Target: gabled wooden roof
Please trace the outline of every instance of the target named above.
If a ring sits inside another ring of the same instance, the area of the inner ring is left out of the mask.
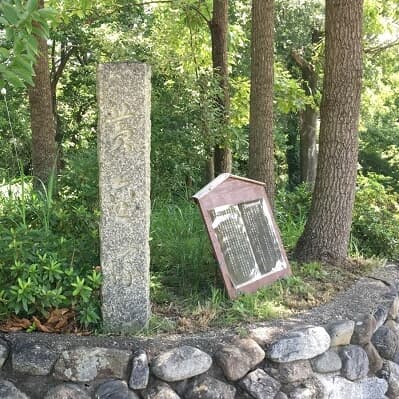
[[[246,182],[263,186],[265,186],[265,183],[254,180],[239,176],[233,175],[229,173],[223,173],[218,176],[199,191],[195,194],[194,193],[193,197],[195,200],[199,200],[208,194],[224,182],[229,179],[233,179],[240,180]]]

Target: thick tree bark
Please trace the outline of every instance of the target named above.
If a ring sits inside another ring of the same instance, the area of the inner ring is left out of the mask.
[[[47,184],[52,173],[55,172],[57,153],[57,148],[55,138],[56,128],[53,113],[53,108],[49,69],[48,58],[48,50],[46,40],[38,37],[39,54],[34,68],[35,72],[34,80],[34,86],[29,89],[29,99],[31,120],[32,140],[32,164],[33,176],[37,177],[42,183]],[[39,7],[44,7],[44,0],[39,0]],[[36,184],[40,189],[41,184]]]
[[[297,245],[296,256],[300,261],[323,261],[335,264],[342,262],[346,259],[349,240],[356,181],[358,148],[358,128],[362,74],[362,1],[326,0],[326,52],[320,128],[318,167],[310,214],[304,232]]]
[[[229,81],[228,60],[228,44],[227,40],[228,30],[228,0],[213,0],[213,14],[212,19],[209,23],[212,45],[212,58],[214,73],[218,79],[222,93],[218,96],[217,101],[221,111],[221,125],[225,131],[221,133],[221,138],[216,141],[214,152],[214,171],[215,175],[226,172],[230,173],[232,169],[232,155],[228,139],[229,118],[230,106]]]
[[[274,165],[273,116],[273,62],[274,50],[273,46],[274,32],[274,19],[273,14],[274,4],[274,0],[253,0],[252,7],[251,77],[250,108],[249,158],[249,177],[266,183],[266,189],[270,202],[273,204],[275,188]]]

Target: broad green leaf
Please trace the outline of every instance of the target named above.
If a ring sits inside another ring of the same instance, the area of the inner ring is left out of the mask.
[[[14,67],[14,66],[22,70],[23,70],[30,75],[32,74],[32,63],[28,61],[21,56],[16,56],[11,66]]]
[[[17,88],[22,88],[25,86],[23,82],[18,75],[13,72],[9,70],[5,70],[3,74],[4,79]]]
[[[28,72],[24,70],[19,68],[13,68],[13,72],[20,78],[21,82],[21,83],[24,87],[27,84],[33,86],[34,84],[33,78],[31,73],[26,73]]]
[[[48,28],[42,25],[40,27],[36,26],[33,26],[32,29],[32,33],[39,37],[42,37],[47,38],[49,34]]]
[[[26,7],[28,12],[31,13],[36,10],[37,10],[38,6],[38,0],[28,0]]]
[[[43,9],[39,9],[38,12],[41,18],[45,20],[52,20],[57,14],[56,10],[55,10],[51,8],[41,8]]]
[[[0,47],[0,55],[3,59],[7,59],[9,56],[9,50],[5,49],[7,48]]]
[[[38,51],[38,45],[37,41],[34,36],[29,36],[26,41],[25,43],[27,48],[28,54],[30,54],[37,55]]]
[[[4,25],[6,28],[9,24],[9,21],[8,20],[1,16],[0,17],[0,24]]]
[[[17,12],[15,8],[9,4],[5,3],[3,5],[3,10],[5,18],[12,24],[15,25],[17,25],[19,21],[19,17]]]

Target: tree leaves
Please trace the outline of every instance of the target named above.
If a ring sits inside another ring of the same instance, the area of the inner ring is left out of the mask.
[[[12,25],[18,25],[18,23],[20,19],[17,11],[16,8],[6,1],[2,4],[2,11],[7,22]]]
[[[0,58],[4,67],[0,69],[0,88],[5,87],[7,83],[15,87],[23,87],[33,84],[32,76],[34,75],[33,65],[36,59],[38,51],[38,45],[35,36],[47,38],[49,33],[48,28],[48,21],[54,17],[55,13],[53,9],[38,9],[38,0],[29,0],[26,2],[22,2],[15,0],[2,0],[0,3],[0,27],[2,24],[5,31],[5,41],[0,42]]]

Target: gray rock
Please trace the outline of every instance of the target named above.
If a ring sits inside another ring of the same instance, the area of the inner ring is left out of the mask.
[[[331,339],[331,347],[335,346],[348,345],[352,337],[354,330],[355,322],[351,320],[340,320],[329,323],[325,328]]]
[[[393,320],[387,320],[384,325],[389,328],[397,335],[399,335],[399,324]]]
[[[316,357],[311,360],[311,364],[314,371],[320,373],[327,373],[339,371],[342,367],[342,363],[341,359],[337,353],[333,350],[328,350],[328,351]]]
[[[142,395],[144,399],[180,399],[180,397],[167,383],[159,381],[159,382],[151,384],[146,390],[142,391]]]
[[[391,292],[393,293],[388,293],[383,296],[384,301],[384,305],[388,310],[388,317],[386,317],[390,320],[395,320],[397,317],[399,313],[399,297],[397,293]]]
[[[399,342],[398,335],[387,326],[381,326],[374,334],[371,341],[377,350],[380,355],[384,358],[388,360],[393,360],[398,349]]]
[[[357,345],[364,345],[370,342],[372,336],[375,331],[376,327],[376,322],[375,318],[371,315],[365,315],[355,322],[354,331],[352,336],[351,343]]]
[[[263,366],[263,370],[270,376],[278,380],[279,380],[280,376],[279,369],[279,363],[269,362],[265,362],[265,363]]]
[[[99,181],[101,212],[100,224],[101,264],[103,274],[102,293],[102,310],[104,330],[115,332],[133,332],[146,326],[150,315],[149,286],[149,235],[150,213],[150,110],[151,96],[150,67],[144,64],[125,62],[99,65],[97,72],[98,88],[97,94],[99,111],[98,128]]]
[[[4,365],[5,361],[6,361],[9,354],[9,346],[7,342],[5,340],[1,339],[0,340],[0,368]]]
[[[355,345],[349,345],[340,349],[339,353],[342,363],[341,375],[349,380],[354,381],[367,376],[369,369],[369,361],[366,353],[362,347]]]
[[[388,361],[384,361],[383,367],[378,375],[386,380],[388,384],[388,388],[387,395],[390,399],[395,399],[399,398],[399,365],[391,361],[387,360]]]
[[[303,360],[310,359],[319,355],[329,349],[330,345],[330,336],[323,327],[308,327],[303,329],[290,332],[271,345],[267,353],[270,359],[277,362],[288,362],[298,360]]]
[[[1,379],[0,380],[0,398],[3,399],[29,399],[29,397],[15,387],[15,385],[9,381]]]
[[[363,348],[367,354],[369,361],[369,371],[373,374],[374,374],[382,368],[383,364],[383,360],[379,354],[377,350],[371,342],[370,343],[365,345]]]
[[[129,387],[134,390],[143,389],[147,386],[149,378],[149,368],[147,355],[145,351],[139,350],[135,355],[132,361],[132,370],[129,381]]]
[[[273,398],[276,399],[288,399],[288,397],[284,392],[280,392]]]
[[[314,378],[309,378],[308,380],[302,381],[300,385],[294,388],[289,394],[289,399],[305,399],[324,398],[323,393],[324,389],[322,385],[318,379]]]
[[[387,384],[385,380],[374,377],[364,379],[357,382],[352,382],[342,377],[338,376],[324,375],[319,374],[315,376],[323,386],[323,392],[320,398],[337,399],[382,399],[386,397],[384,395],[387,389]]]
[[[374,332],[384,324],[387,319],[388,315],[389,308],[382,305],[379,305],[373,315],[376,321],[376,324]]]
[[[215,378],[208,376],[201,376],[194,379],[187,384],[185,391],[184,398],[187,399],[234,399],[236,393],[236,389],[231,385],[223,382]]]
[[[360,399],[361,397],[355,383],[351,382],[344,378],[339,376],[323,374],[316,374],[315,377],[322,385],[322,395],[320,395],[320,398],[337,399]]]
[[[359,388],[360,394],[362,399],[382,399],[386,398],[385,394],[388,390],[388,386],[387,382],[383,379],[375,377],[371,377],[358,381],[357,385]]]
[[[399,311],[399,299],[398,295],[394,295],[393,299],[392,297],[392,301],[388,314],[388,318],[394,320],[398,317]]]
[[[54,377],[60,379],[68,381],[83,382],[91,381],[97,378],[118,378],[125,379],[127,376],[127,370],[131,354],[129,351],[96,347],[89,348],[82,347],[62,352],[54,368]]]
[[[221,346],[220,350],[215,354],[215,358],[218,364],[222,369],[227,379],[235,381],[243,377],[251,370],[257,366],[265,357],[265,353],[261,347],[253,340],[248,338],[234,341],[232,345],[228,344]]]
[[[34,344],[28,343],[17,347],[12,354],[12,367],[16,372],[37,376],[44,376],[49,375],[57,359],[58,355],[47,346],[43,344]]]
[[[126,382],[121,380],[110,380],[103,383],[97,387],[95,395],[95,399],[140,399],[134,392],[129,390]]]
[[[165,381],[170,382],[182,380],[196,376],[205,372],[212,366],[212,358],[204,352],[194,347],[188,346],[181,346],[170,351],[163,353],[154,359],[151,366],[151,370],[155,376]]]
[[[263,346],[267,343],[271,341],[272,337],[272,331],[273,330],[268,327],[258,327],[250,329],[249,334],[249,338],[250,338],[257,342],[259,345]]]
[[[290,383],[304,380],[310,377],[312,373],[312,369],[308,360],[300,360],[302,361],[297,361],[285,363],[280,363],[279,366],[280,381],[284,383]]]
[[[90,399],[91,397],[88,393],[79,386],[75,384],[69,383],[62,384],[51,388],[47,393],[44,399]]]
[[[387,320],[384,325],[384,326],[389,328],[395,334],[398,339],[398,344],[397,349],[391,360],[399,364],[399,324],[394,321],[395,320]]]
[[[260,369],[256,369],[248,374],[248,375],[239,382],[239,385],[252,396],[257,399],[272,398],[280,391],[281,386],[280,382],[271,377],[262,370]]]

